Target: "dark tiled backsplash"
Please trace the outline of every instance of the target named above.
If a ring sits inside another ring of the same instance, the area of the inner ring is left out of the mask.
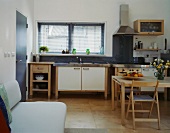
[[[40,62],[49,62],[62,63],[77,62],[79,62],[80,57],[82,61],[82,62],[87,63],[85,62],[92,63],[113,63],[113,61],[112,57],[95,57],[79,56],[46,56],[42,55],[44,56],[40,56]],[[33,61],[35,61],[35,55],[33,58]]]
[[[81,58],[82,63],[96,63],[107,64],[105,63],[114,64],[141,64],[146,65],[144,64],[148,65],[148,63],[138,63],[131,61],[133,62],[122,62],[121,60],[119,61],[117,60],[116,62],[115,59],[112,57],[108,57],[92,56],[87,56],[89,57],[85,56],[43,56],[45,55],[41,56],[40,57],[40,62],[48,62],[63,63],[75,62],[79,62],[80,61],[79,58]],[[33,56],[33,60],[35,63],[35,56]],[[78,57],[78,59],[76,58]]]

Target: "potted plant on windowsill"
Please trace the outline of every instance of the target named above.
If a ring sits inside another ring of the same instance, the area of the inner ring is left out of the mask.
[[[46,46],[40,46],[39,50],[40,50],[41,53],[45,53],[49,51],[49,48]]]

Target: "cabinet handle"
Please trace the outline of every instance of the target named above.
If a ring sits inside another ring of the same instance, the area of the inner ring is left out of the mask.
[[[150,70],[146,68],[144,69],[142,70],[144,71],[148,71]]]
[[[74,68],[74,70],[80,70],[80,68]]]
[[[43,70],[43,68],[41,68],[37,67],[38,70]]]
[[[89,68],[83,68],[83,70],[89,70]]]

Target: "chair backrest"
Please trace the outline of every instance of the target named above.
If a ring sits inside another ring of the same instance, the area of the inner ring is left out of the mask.
[[[9,104],[10,108],[14,107],[21,99],[21,94],[19,85],[17,81],[15,80],[11,80],[13,81],[9,81],[5,83],[4,82],[4,86],[8,96]]]
[[[134,87],[154,87],[155,89],[156,92],[159,84],[159,81],[157,81],[159,80],[150,82],[142,81],[138,81],[132,80],[132,84],[131,89],[132,91]]]

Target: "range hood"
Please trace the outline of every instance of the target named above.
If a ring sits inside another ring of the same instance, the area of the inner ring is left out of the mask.
[[[120,26],[116,33],[113,35],[135,35],[139,33],[137,32],[129,26],[128,27],[129,23],[129,5],[125,4],[121,4],[123,5],[120,5]]]

